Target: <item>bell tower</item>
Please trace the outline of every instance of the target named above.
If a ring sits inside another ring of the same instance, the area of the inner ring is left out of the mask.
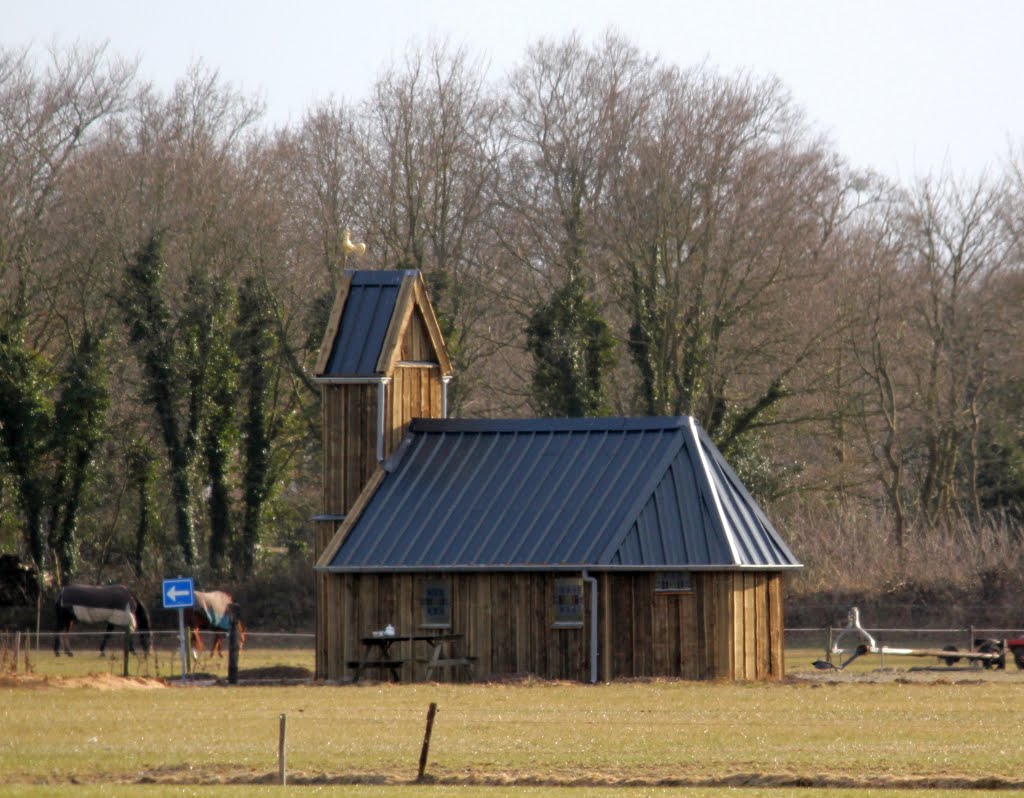
[[[321,511],[315,518],[314,558],[318,559],[382,461],[399,445],[412,418],[444,418],[447,414],[447,386],[452,377],[452,369],[440,329],[419,271],[346,270],[337,294],[325,333],[313,378],[321,385],[323,441],[323,489]],[[324,607],[340,599],[329,575],[314,575],[316,590],[316,678],[326,678],[325,654],[337,631],[326,627]]]

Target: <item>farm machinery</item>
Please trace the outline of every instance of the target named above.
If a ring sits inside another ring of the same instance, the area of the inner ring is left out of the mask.
[[[900,648],[877,644],[875,640],[861,625],[859,609],[853,606],[848,613],[846,626],[832,642],[829,654],[842,656],[848,652],[838,645],[844,637],[855,637],[860,641],[838,665],[826,660],[817,660],[812,664],[818,669],[842,670],[855,660],[866,654],[872,654],[923,657],[936,657],[948,667],[952,667],[962,660],[989,669],[1005,669],[1008,654],[1012,657],[1018,669],[1024,669],[1024,638],[1014,639],[975,639],[971,650],[962,651],[950,644],[941,649],[919,648]]]

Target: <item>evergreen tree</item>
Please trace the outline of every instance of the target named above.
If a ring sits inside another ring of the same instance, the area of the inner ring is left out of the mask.
[[[273,302],[265,284],[253,278],[247,278],[239,289],[239,310],[236,334],[236,351],[240,362],[245,400],[242,424],[242,453],[243,517],[241,535],[237,543],[235,566],[240,573],[248,575],[251,571],[260,540],[264,506],[269,496],[272,483],[271,465],[272,432],[271,403],[273,384],[273,355],[277,345],[274,329]]]
[[[194,392],[188,399],[188,411],[183,431],[178,409],[184,392],[176,369],[174,336],[170,324],[170,311],[161,293],[161,285],[164,267],[159,235],[152,235],[126,269],[124,288],[119,300],[129,332],[129,338],[142,367],[145,383],[144,398],[155,411],[170,464],[171,489],[174,505],[178,544],[186,566],[193,569],[197,560],[197,549],[191,512],[192,494],[189,475],[196,447],[198,400]]]
[[[534,358],[534,371],[532,380],[533,402],[537,411],[545,416],[560,417],[598,416],[609,412],[603,382],[608,369],[614,364],[614,339],[607,324],[600,314],[596,304],[585,296],[580,280],[571,278],[554,293],[550,300],[535,310],[527,325],[527,348]]]

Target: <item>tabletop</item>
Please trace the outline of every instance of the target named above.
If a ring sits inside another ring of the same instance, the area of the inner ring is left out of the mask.
[[[353,681],[358,681],[365,670],[372,669],[382,672],[389,672],[394,682],[399,680],[401,668],[409,661],[400,654],[392,654],[391,646],[396,643],[421,641],[428,644],[431,650],[430,658],[412,660],[425,666],[428,678],[440,668],[456,666],[469,666],[474,658],[445,656],[444,650],[447,644],[462,640],[465,635],[453,633],[411,634],[372,635],[361,638],[364,652],[361,659],[348,662],[349,667],[354,669]]]
[[[462,639],[464,635],[458,634],[420,634],[406,635],[396,634],[394,635],[374,635],[361,638],[363,644],[370,645],[406,641],[414,641],[435,642],[439,643],[456,641]]]

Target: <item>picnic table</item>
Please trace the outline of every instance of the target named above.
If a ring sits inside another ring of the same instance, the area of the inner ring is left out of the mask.
[[[400,670],[410,660],[402,655],[402,643],[408,642],[414,645],[421,641],[429,650],[429,656],[419,658],[413,657],[411,661],[425,666],[425,677],[429,681],[441,670],[454,667],[463,667],[470,669],[476,657],[456,656],[451,653],[451,644],[464,639],[462,634],[443,633],[439,634],[390,635],[384,634],[375,634],[361,638],[362,649],[361,659],[347,662],[349,668],[354,669],[353,681],[358,681],[366,671],[373,670],[382,676],[388,671],[393,681],[400,681]]]

